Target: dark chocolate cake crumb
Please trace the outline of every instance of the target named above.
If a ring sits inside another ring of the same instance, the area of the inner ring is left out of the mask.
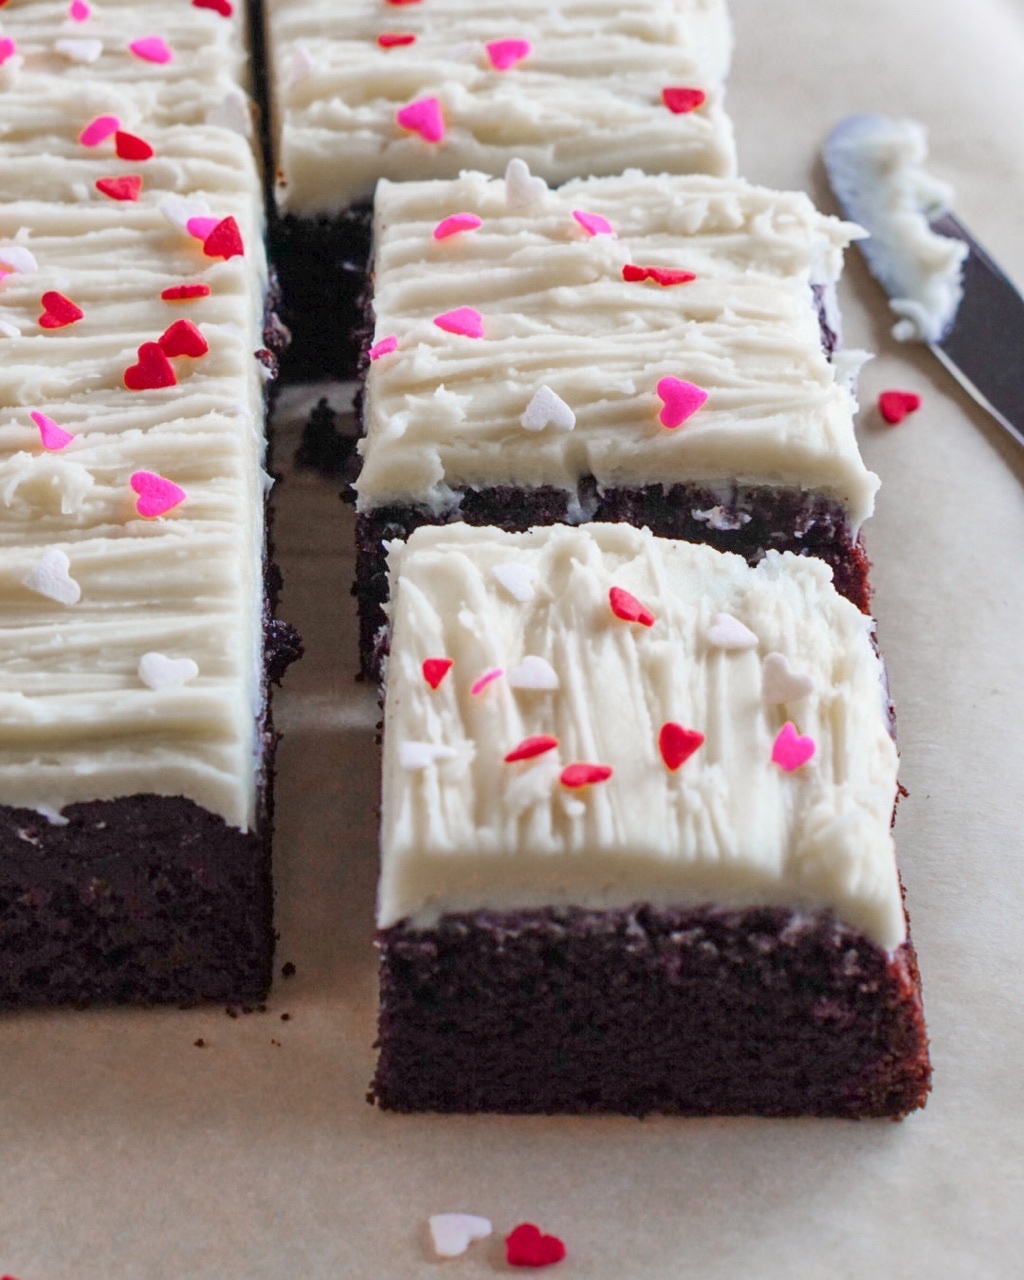
[[[290,961],[283,963],[281,970],[281,976],[286,979],[293,977],[296,972],[296,967],[294,963]]]
[[[280,1021],[289,1021],[291,1017],[290,1013],[285,1012],[280,1015]]]
[[[193,1043],[194,1047],[202,1048],[206,1046],[206,1041],[201,1037],[196,1039]]]

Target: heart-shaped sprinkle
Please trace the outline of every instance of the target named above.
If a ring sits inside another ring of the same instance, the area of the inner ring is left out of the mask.
[[[137,350],[138,359],[136,364],[128,367],[123,374],[123,382],[127,389],[137,391],[172,386],[176,385],[177,380],[175,372],[162,348],[155,342],[145,342]]]
[[[575,427],[576,415],[569,405],[547,386],[543,385],[534,394],[519,421],[527,431],[541,431],[549,426],[559,432],[569,432]]]
[[[293,88],[309,75],[315,65],[314,59],[308,49],[303,45],[299,45],[293,54],[287,84],[288,89]]]
[[[195,678],[199,671],[197,664],[190,658],[170,658],[156,651],[143,654],[138,663],[137,672],[139,679],[152,690],[179,686]]]
[[[482,225],[482,219],[475,214],[467,212],[460,212],[449,216],[440,221],[433,230],[433,238],[440,241],[462,232],[475,230]]]
[[[96,61],[101,56],[103,49],[103,43],[100,39],[64,38],[56,41],[54,45],[55,51],[72,62],[80,64],[88,64]]]
[[[32,252],[22,245],[0,246],[0,272],[27,274],[35,274],[38,270],[38,264]]]
[[[199,197],[181,197],[172,195],[164,198],[159,205],[160,211],[171,224],[180,230],[185,231],[190,220],[197,217],[210,215],[209,205]]]
[[[445,745],[426,742],[406,740],[398,743],[398,761],[401,768],[408,771],[419,771],[436,762],[454,759],[458,753],[454,748]]]
[[[244,255],[244,245],[238,225],[234,217],[228,216],[217,223],[204,240],[203,251],[205,256],[227,260],[235,256]]]
[[[493,1230],[491,1222],[484,1217],[459,1213],[432,1215],[428,1221],[430,1234],[435,1253],[441,1258],[452,1258],[460,1256],[465,1253],[471,1242],[489,1237]]]
[[[114,177],[105,177],[96,180],[95,185],[100,192],[115,200],[122,201],[137,201],[142,185],[142,178],[137,175],[123,175]]]
[[[420,3],[422,0],[386,0],[386,3],[394,7],[397,7],[409,4]]]
[[[36,411],[31,411],[30,417],[39,430],[40,438],[43,448],[48,451],[59,451],[67,447],[74,440],[74,435],[61,427],[53,420],[43,413]]]
[[[221,128],[228,129],[246,138],[251,138],[253,131],[253,117],[249,101],[240,89],[230,89],[220,103],[216,103],[206,109],[205,116],[205,123]]]
[[[531,566],[514,562],[506,562],[492,565],[491,573],[502,588],[517,601],[525,603],[533,599],[535,595],[534,583],[538,572]]]
[[[129,43],[128,47],[132,53],[143,60],[157,64],[167,64],[173,59],[173,51],[160,36],[149,36],[137,39]]]
[[[211,215],[199,215],[188,218],[185,224],[185,228],[192,237],[204,242],[218,225],[220,219]]]
[[[558,738],[550,735],[535,735],[525,739],[503,757],[506,764],[535,758],[557,748],[559,744]]]
[[[505,173],[505,198],[506,208],[510,211],[522,208],[526,208],[543,200],[548,194],[547,184],[542,178],[531,175],[528,164],[520,158],[513,158],[507,165]]]
[[[81,597],[81,586],[70,576],[70,562],[66,553],[59,549],[53,548],[43,554],[30,571],[22,580],[23,585],[33,592],[65,605],[77,604]]]
[[[92,148],[100,144],[120,129],[121,122],[118,116],[111,115],[104,115],[95,118],[88,123],[79,135],[79,142],[84,146]]]
[[[230,0],[192,0],[193,6],[200,9],[207,9],[212,10],[217,13],[226,18],[230,18],[233,13],[233,6]]]
[[[662,90],[662,100],[665,106],[674,114],[684,114],[694,111],[706,102],[706,93],[699,89],[684,87],[668,87]]]
[[[439,658],[428,658],[423,661],[422,668],[422,673],[425,680],[432,689],[436,690],[454,664],[452,659],[445,657]]]
[[[198,282],[168,287],[159,294],[162,300],[171,302],[176,301],[182,301],[209,296],[211,292],[210,286],[204,283]]]
[[[664,404],[658,420],[668,429],[676,429],[705,404],[708,398],[708,393],[696,385],[671,376],[660,378],[655,391]]]
[[[54,329],[61,328],[74,323],[83,318],[84,312],[75,303],[59,292],[49,291],[42,295],[41,302],[44,309],[39,319],[39,325],[46,329]]]
[[[483,320],[481,314],[473,308],[467,307],[460,307],[435,317],[433,323],[439,328],[448,333],[475,339],[482,338],[484,333]]]
[[[787,721],[777,735],[772,748],[772,761],[780,766],[786,772],[793,772],[809,761],[815,753],[816,745],[813,738],[809,736],[800,736],[792,722]]]
[[[503,669],[498,667],[487,669],[471,684],[469,691],[471,695],[476,696],[482,692],[490,685],[504,675]]]
[[[188,319],[179,319],[170,325],[157,342],[167,357],[186,356],[195,358],[206,354],[210,350],[207,341],[196,325]]]
[[[165,514],[182,503],[186,497],[185,490],[173,482],[155,473],[144,471],[137,471],[130,476],[130,485],[138,496],[136,506],[139,515],[146,518],[156,518]]]
[[[12,39],[5,37],[0,37],[0,67],[16,54],[16,44]]]
[[[543,1234],[535,1224],[524,1223],[517,1226],[506,1238],[506,1259],[509,1265],[524,1267],[541,1267],[551,1265],[560,1261],[566,1256],[566,1250],[562,1241],[554,1236]]]
[[[675,722],[665,722],[659,733],[658,744],[660,753],[667,768],[671,771],[677,771],[705,741],[705,735],[695,730],[688,729]]]
[[[535,655],[525,655],[518,666],[508,672],[507,681],[510,687],[521,690],[536,691],[554,691],[560,687],[560,680],[555,670],[547,660]]]
[[[606,235],[615,236],[615,232],[611,223],[604,217],[594,213],[576,209],[572,211],[572,216],[581,227],[591,236]]]
[[[718,612],[713,623],[706,631],[706,640],[711,646],[727,650],[741,650],[754,647],[758,644],[758,638],[754,633],[736,618],[726,612]]]
[[[150,144],[140,137],[119,129],[115,134],[115,148],[116,154],[119,158],[130,161],[146,161],[154,155],[154,149]]]
[[[485,48],[489,62],[494,69],[500,71],[508,70],[529,56],[532,51],[532,46],[530,42],[524,39],[505,39],[486,43]]]
[[[388,335],[380,340],[369,348],[368,356],[371,361],[375,361],[396,350],[399,344],[397,335]]]
[[[612,776],[613,771],[612,767],[607,765],[580,762],[567,765],[560,774],[560,783],[567,788],[574,789],[605,781]]]
[[[77,22],[84,22],[90,17],[92,11],[90,5],[84,0],[72,0],[68,11],[70,20]]]
[[[621,620],[647,627],[653,626],[655,622],[655,615],[634,596],[627,591],[614,585],[609,592],[609,601],[613,614]]]
[[[908,415],[919,410],[921,403],[921,397],[918,393],[896,390],[891,390],[880,393],[878,400],[879,413],[887,424],[896,425],[903,421]]]
[[[625,282],[641,282],[650,280],[663,287],[668,287],[691,282],[697,278],[693,272],[681,269],[654,267],[644,267],[633,264],[627,264],[622,269],[622,277]]]
[[[765,656],[762,667],[762,698],[767,705],[776,705],[796,701],[810,695],[815,690],[815,682],[811,676],[793,671],[786,656],[781,653],[773,652]]]
[[[412,101],[398,110],[395,117],[397,124],[405,130],[415,133],[428,143],[439,143],[445,135],[445,124],[440,102],[435,96]]]
[[[384,49],[406,46],[413,44],[416,40],[416,36],[411,33],[386,32],[378,35],[377,40],[378,46]]]

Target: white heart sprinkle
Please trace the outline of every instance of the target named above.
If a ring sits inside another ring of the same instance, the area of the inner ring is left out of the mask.
[[[767,705],[775,705],[796,701],[811,694],[815,688],[815,683],[812,677],[806,674],[793,671],[786,656],[776,651],[765,656],[762,668],[762,698]]]
[[[38,271],[38,263],[31,251],[20,245],[6,245],[0,247],[0,267],[12,272],[31,274]]]
[[[401,741],[398,746],[399,767],[409,771],[421,770],[438,761],[454,759],[458,753],[454,748],[445,745],[418,741]]]
[[[191,218],[211,216],[211,210],[209,205],[199,197],[182,197],[171,195],[161,201],[159,207],[160,211],[171,224],[183,231],[187,229],[187,223]]]
[[[509,211],[530,206],[544,199],[548,192],[547,184],[542,178],[532,176],[527,163],[518,157],[509,161],[505,174],[506,194],[506,207]]]
[[[137,669],[139,678],[145,685],[154,690],[181,685],[198,676],[198,665],[190,658],[173,659],[155,651],[146,653],[140,658]]]
[[[519,666],[507,673],[507,682],[513,688],[528,690],[551,691],[559,689],[560,681],[556,672],[549,662],[541,657],[533,655],[525,655]]]
[[[91,197],[90,191],[86,184],[81,182],[74,182],[70,184],[71,195],[76,201],[81,202],[88,201]]]
[[[535,594],[533,583],[537,576],[537,570],[531,566],[512,562],[507,562],[494,565],[491,570],[492,574],[502,588],[517,601],[525,603],[533,599]]]
[[[81,597],[81,587],[70,575],[70,561],[65,552],[57,548],[53,548],[45,553],[26,576],[22,580],[23,585],[33,592],[62,604],[69,605],[77,603]]]
[[[305,46],[299,46],[293,56],[288,78],[287,87],[292,88],[308,75],[312,71],[315,64],[312,56]]]
[[[99,39],[73,38],[64,38],[56,41],[54,46],[55,51],[74,63],[92,63],[99,58],[103,50],[103,42]]]
[[[438,1256],[444,1258],[452,1258],[460,1256],[465,1253],[471,1242],[489,1237],[493,1230],[492,1223],[486,1218],[474,1215],[459,1213],[430,1215],[429,1227],[434,1249]]]
[[[575,427],[576,415],[569,405],[547,386],[543,384],[534,394],[520,420],[523,427],[530,431],[540,431],[549,426],[560,432],[569,432]]]
[[[225,97],[221,103],[207,110],[205,120],[207,124],[227,128],[247,138],[252,136],[252,117],[246,97],[239,89],[233,89]]]
[[[706,636],[708,642],[713,646],[728,650],[737,650],[755,647],[758,642],[757,636],[741,622],[728,613],[718,613],[713,625],[707,629]]]
[[[21,331],[16,325],[0,319],[0,336],[11,338],[15,338],[21,336]]]

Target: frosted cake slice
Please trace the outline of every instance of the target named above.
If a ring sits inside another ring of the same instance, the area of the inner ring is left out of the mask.
[[[380,1106],[398,1110],[546,1112],[589,1111],[899,1116],[925,1103],[930,1071],[915,955],[908,934],[891,832],[897,764],[882,664],[872,643],[872,622],[834,590],[823,562],[772,551],[754,568],[740,557],[618,525],[552,526],[521,534],[457,525],[419,529],[390,550],[392,640],[386,685],[378,939],[381,956],[380,1058],[372,1092]]]
[[[453,181],[380,184],[376,197],[372,316],[362,409],[361,471],[356,483],[359,549],[357,567],[364,667],[371,670],[385,587],[382,541],[422,524],[455,520],[520,529],[537,523],[622,520],[756,558],[771,548],[821,555],[832,566],[838,588],[864,609],[868,602],[867,563],[858,532],[871,512],[878,481],[861,460],[854,434],[855,402],[843,362],[830,358],[838,339],[830,296],[842,266],[842,250],[859,229],[817,212],[804,194],[769,191],[738,180],[633,173],[578,181],[552,191],[540,185],[524,204],[516,196],[517,181],[467,174]]]

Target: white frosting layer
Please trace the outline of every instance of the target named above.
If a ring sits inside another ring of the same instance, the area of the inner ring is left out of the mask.
[[[675,906],[705,903],[829,908],[887,949],[901,943],[905,927],[890,828],[898,759],[889,731],[882,667],[871,643],[871,622],[832,588],[828,566],[814,559],[771,553],[756,567],[703,546],[663,540],[625,525],[551,526],[520,535],[456,525],[421,528],[390,548],[392,637],[385,708],[380,927],[405,919],[427,926],[445,912],[575,905],[600,908],[643,902]],[[764,658],[784,654],[795,674],[811,677],[815,691],[793,702],[770,706],[762,692]],[[560,677],[557,690],[513,688],[506,673],[474,696],[470,687],[487,670],[516,670],[527,655],[546,660]],[[676,773],[666,769],[658,750],[659,727],[670,720],[707,735],[704,743]],[[813,759],[789,774],[771,761],[773,741],[787,719],[817,744]],[[711,644],[706,633],[723,611],[754,632],[754,646],[728,649]],[[608,607],[613,585],[633,593],[656,617],[650,628],[622,621]],[[510,562],[536,570],[534,598],[520,601],[501,586],[493,567]],[[559,784],[561,767],[579,761],[613,766],[610,779],[575,791]],[[509,765],[503,757],[525,737],[555,735],[558,750]],[[423,679],[422,662],[437,656],[455,661],[436,691]]]
[[[578,0],[553,7],[548,0],[508,0],[499,8],[466,0],[433,0],[420,4],[390,5],[377,0],[267,0],[267,17],[275,122],[278,205],[282,211],[306,216],[335,212],[360,199],[369,199],[380,176],[398,180],[452,177],[468,167],[497,175],[517,155],[553,184],[588,174],[613,174],[640,163],[647,171],[733,173],[735,165],[731,126],[722,108],[722,86],[731,53],[731,30],[723,0]],[[407,103],[425,98],[439,100],[447,129],[440,143],[430,143],[398,126],[395,113]],[[527,40],[530,56],[504,72],[493,69],[484,46],[502,40]],[[708,101],[693,113],[673,114],[661,101],[666,86],[705,89]],[[383,49],[376,38],[387,32],[415,35],[413,44]]]
[[[901,318],[892,331],[898,340],[939,341],[954,320],[963,293],[961,268],[969,250],[965,243],[932,232],[928,223],[945,210],[952,199],[952,189],[922,168],[927,155],[927,135],[922,125],[910,120],[895,120],[880,116],[862,116],[845,120],[829,137],[826,154],[831,180],[849,215],[871,229],[871,237],[861,246],[872,270],[890,295],[890,308]]]
[[[686,482],[746,482],[819,491],[843,501],[855,528],[871,513],[878,480],[864,465],[854,437],[854,395],[826,358],[810,285],[837,279],[844,249],[857,228],[817,213],[804,194],[771,192],[736,180],[631,173],[570,183],[527,207],[508,210],[505,181],[470,173],[450,182],[380,183],[375,203],[374,303],[377,339],[397,335],[398,350],[371,363],[366,384],[363,468],[356,487],[361,511],[398,501],[450,507],[459,488],[555,485],[574,492],[581,477],[592,474],[600,487]],[[661,426],[658,384],[666,376],[692,382],[710,393],[707,404],[677,430]],[[536,394],[546,386],[576,415],[573,429],[528,430],[522,419]],[[622,279],[624,264],[689,269],[697,279],[668,287]],[[467,305],[482,314],[483,338],[474,339],[443,331],[433,323],[435,316]],[[483,225],[439,241],[432,234],[439,220],[458,211],[477,214]],[[613,225],[616,235],[587,235],[572,211],[598,214]]]
[[[162,9],[105,2],[85,24],[66,22],[66,4],[33,4],[5,10],[4,34],[15,40],[24,64],[0,88],[0,259],[6,246],[30,253],[39,270],[0,278],[0,322],[17,336],[0,337],[0,803],[57,814],[69,803],[141,793],[184,795],[243,829],[254,822],[262,703],[263,381],[252,353],[260,347],[266,274],[259,175],[251,149],[232,128],[203,122],[227,102],[246,103],[238,84],[245,67],[244,22],[185,4]],[[178,384],[132,392],[121,381],[142,342],[152,342],[182,317],[195,322],[210,347],[206,356],[173,358]],[[160,211],[169,198],[192,200],[214,218],[235,217],[246,252],[227,261],[204,256],[201,243]],[[77,140],[89,120],[108,113],[155,148],[155,157],[139,163],[117,159],[112,138],[91,149]],[[137,471],[153,472],[185,489],[185,501],[159,518],[141,519],[129,478]],[[85,317],[64,329],[40,327],[41,296],[52,289],[75,301]],[[97,177],[142,176],[138,201],[114,201],[94,189]],[[126,50],[129,40],[160,34],[174,55],[166,65],[142,61]],[[46,453],[30,414],[43,413],[75,437],[64,449]],[[103,53],[91,64],[75,63],[54,49],[64,39],[101,39]],[[183,304],[162,301],[161,290],[185,282],[205,282],[212,294]],[[81,592],[53,587],[54,551]]]

